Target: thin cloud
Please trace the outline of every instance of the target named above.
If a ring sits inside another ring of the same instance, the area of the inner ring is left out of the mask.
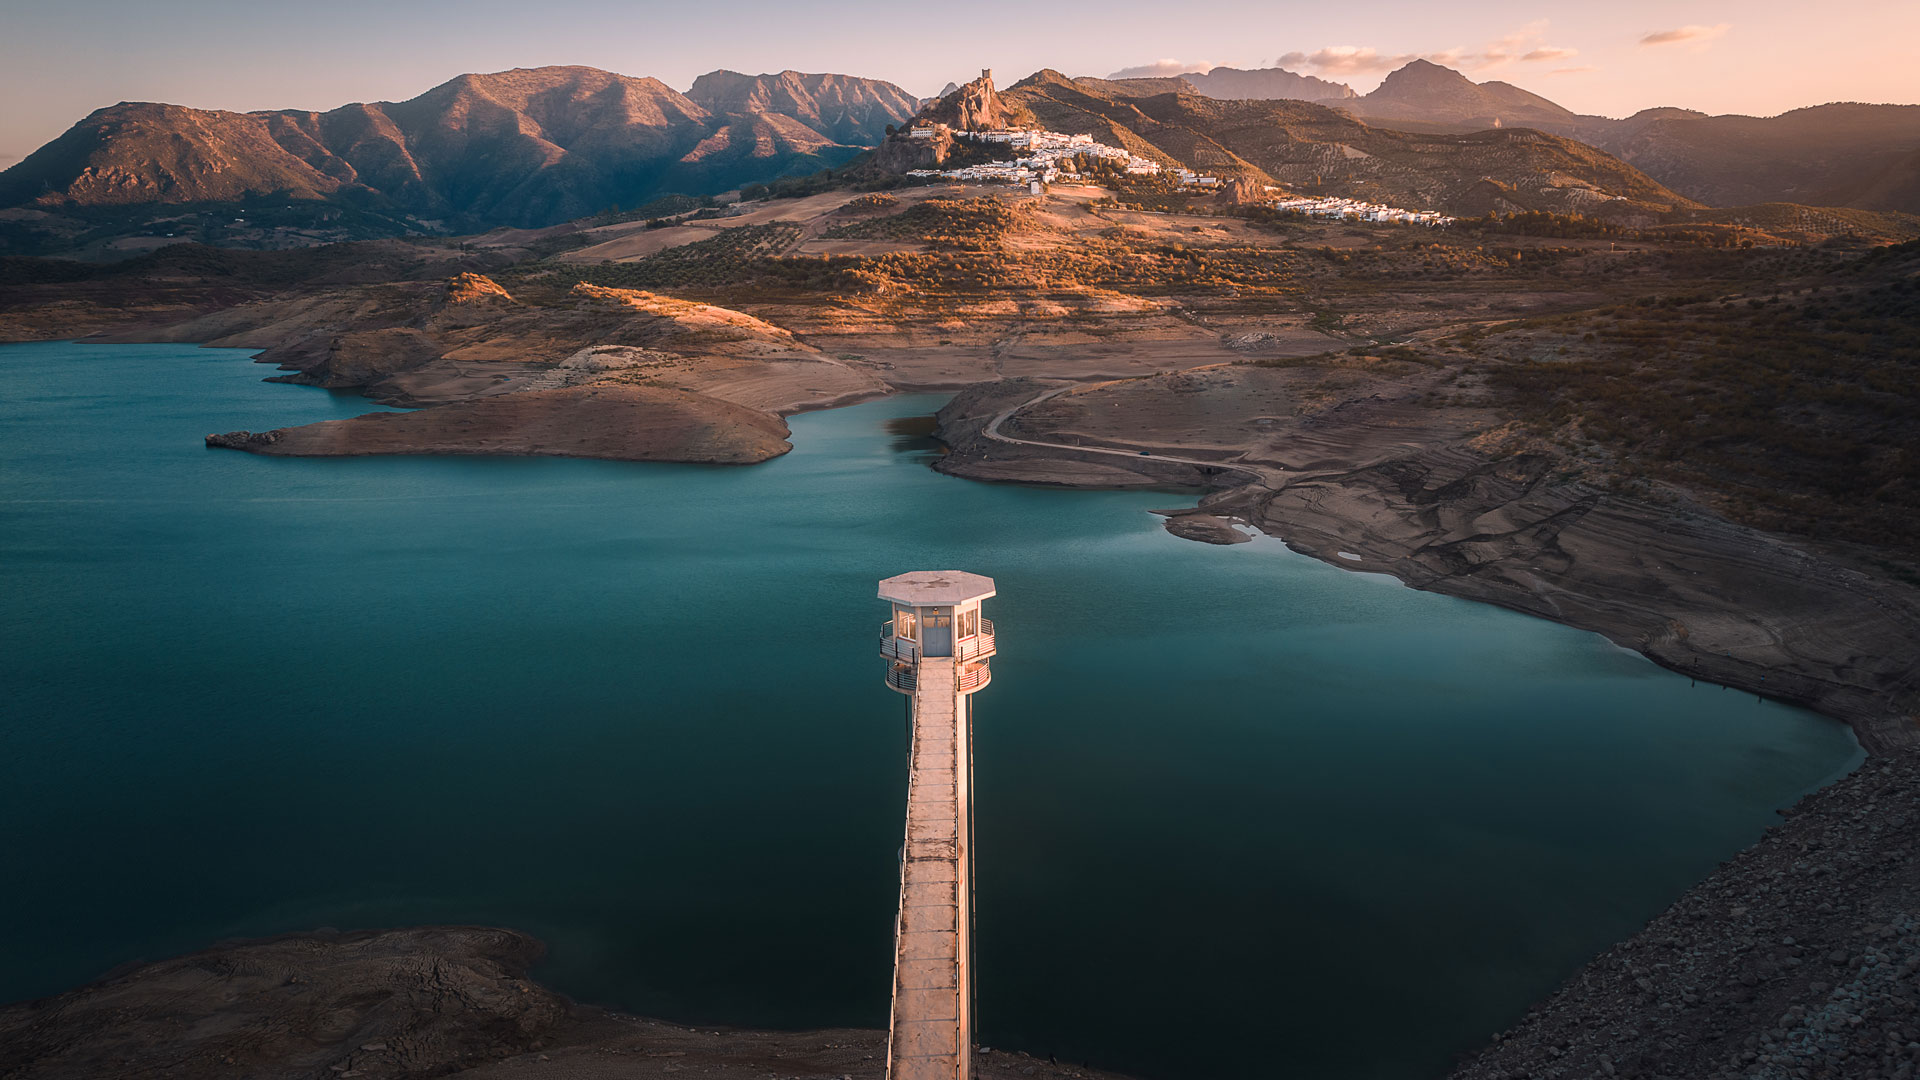
[[[1343,45],[1325,47],[1312,53],[1292,52],[1282,55],[1276,65],[1285,68],[1310,68],[1322,74],[1346,75],[1392,70],[1417,57],[1413,54],[1397,56],[1384,55],[1372,48]]]
[[[1703,45],[1725,35],[1731,28],[1731,24],[1723,23],[1711,26],[1699,25],[1688,25],[1668,30],[1649,33],[1642,37],[1638,43],[1642,46],[1654,46],[1690,42]]]
[[[1578,55],[1578,50],[1548,43],[1545,38],[1548,27],[1547,20],[1536,20],[1515,31],[1475,47],[1462,46],[1438,51],[1391,54],[1369,47],[1349,45],[1328,46],[1312,52],[1290,52],[1281,56],[1276,63],[1283,68],[1309,70],[1321,75],[1346,76],[1373,74],[1397,69],[1415,60],[1424,60],[1454,69],[1483,70],[1518,63],[1563,61]]]
[[[1108,79],[1121,79],[1171,77],[1192,73],[1204,73],[1216,66],[1208,62],[1191,63],[1170,58],[1164,58],[1149,64],[1123,68],[1108,75]]]
[[[1549,74],[1554,76],[1578,74],[1590,72],[1598,70],[1597,67],[1590,65],[1561,68],[1551,70]]]

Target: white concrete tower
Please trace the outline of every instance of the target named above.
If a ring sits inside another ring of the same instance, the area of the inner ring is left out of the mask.
[[[883,627],[879,650],[890,663],[886,684],[911,697],[909,788],[901,873],[887,1073],[890,1080],[967,1080],[971,1075],[973,1008],[971,970],[972,836],[970,696],[990,682],[989,658],[995,653],[994,625],[980,614],[980,602],[996,594],[991,578],[959,571],[919,571],[881,580],[878,597],[893,604],[893,619]]]

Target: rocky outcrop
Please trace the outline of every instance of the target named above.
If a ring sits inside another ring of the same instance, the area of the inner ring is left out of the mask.
[[[1019,107],[1000,98],[990,71],[983,71],[982,75],[924,108],[914,118],[914,123],[942,124],[954,130],[977,131],[1024,126],[1031,119]]]
[[[1252,541],[1250,535],[1236,528],[1231,520],[1203,512],[1180,512],[1168,514],[1164,526],[1169,533],[1189,540],[1218,545],[1230,545]]]
[[[899,174],[918,169],[938,168],[945,163],[953,148],[955,141],[949,129],[938,128],[930,136],[912,137],[903,132],[887,138],[875,150],[873,164],[876,169],[883,172]]]

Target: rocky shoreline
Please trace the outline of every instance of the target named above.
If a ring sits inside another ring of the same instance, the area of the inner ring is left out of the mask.
[[[1408,403],[1423,388],[1403,382],[1400,398],[1358,395],[1307,417],[1267,418],[1260,437],[1287,450],[1266,454],[1161,449],[1151,423],[1139,423],[1118,448],[1076,427],[1103,414],[1100,394],[1149,390],[1090,388],[1067,410],[1058,397],[1044,403],[1053,420],[1026,418],[1050,384],[1023,378],[970,388],[941,411],[936,434],[952,451],[937,466],[946,473],[975,479],[1090,487],[1181,486],[1205,490],[1192,523],[1175,514],[1168,526],[1179,535],[1222,536],[1208,520],[1243,520],[1300,552],[1344,568],[1391,574],[1413,587],[1491,603],[1601,634],[1677,672],[1814,709],[1849,723],[1871,754],[1920,751],[1920,590],[1869,574],[1800,544],[1727,521],[1695,506],[1653,504],[1602,491],[1571,477],[1549,454],[1490,452],[1475,444],[1487,415]],[[1214,384],[1245,396],[1248,381],[1288,377],[1245,368],[1183,373],[1165,395],[1193,399]]]
[[[1761,841],[1721,866],[1633,937],[1609,949],[1453,1074],[1453,1080],[1551,1080],[1598,1077],[1656,1080],[1910,1080],[1920,1068],[1920,861],[1920,755],[1875,760],[1796,805]]]
[[[1231,387],[1241,397],[1286,386],[1288,377],[1237,370],[1165,376],[1163,386],[1091,388],[1066,408],[1043,381],[1017,380],[965,390],[941,413],[936,433],[952,448],[941,471],[976,479],[1083,487],[1187,486],[1205,492],[1194,511],[1163,511],[1174,534],[1219,543],[1237,520],[1283,540],[1292,549],[1344,568],[1390,573],[1411,586],[1491,603],[1600,633],[1678,672],[1814,708],[1849,723],[1871,756],[1857,771],[1784,812],[1786,820],[1628,939],[1610,949],[1453,1073],[1455,1080],[1555,1080],[1559,1078],[1912,1080],[1920,1064],[1920,765],[1920,601],[1912,588],[1864,573],[1841,558],[1730,522],[1695,506],[1641,502],[1578,482],[1548,454],[1504,452],[1475,438],[1488,416],[1408,404],[1425,389],[1417,379],[1396,393],[1351,394],[1329,408],[1257,418],[1268,448],[1195,447],[1222,429],[1192,424],[1211,386]],[[1139,421],[1143,396],[1184,396],[1158,427]],[[1100,431],[1100,418],[1117,409],[1100,394],[1131,394],[1125,430]]]

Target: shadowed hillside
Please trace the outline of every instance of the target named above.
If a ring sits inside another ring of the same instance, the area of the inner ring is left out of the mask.
[[[50,208],[234,202],[259,197],[371,201],[450,228],[547,225],[672,191],[706,191],[839,165],[910,110],[911,98],[887,82],[789,72],[753,78],[720,71],[696,83],[697,101],[651,78],[632,78],[584,67],[550,67],[459,77],[405,102],[348,105],[325,113],[291,111],[232,113],[150,103],[125,103],[101,109],[0,176],[0,205]]]

